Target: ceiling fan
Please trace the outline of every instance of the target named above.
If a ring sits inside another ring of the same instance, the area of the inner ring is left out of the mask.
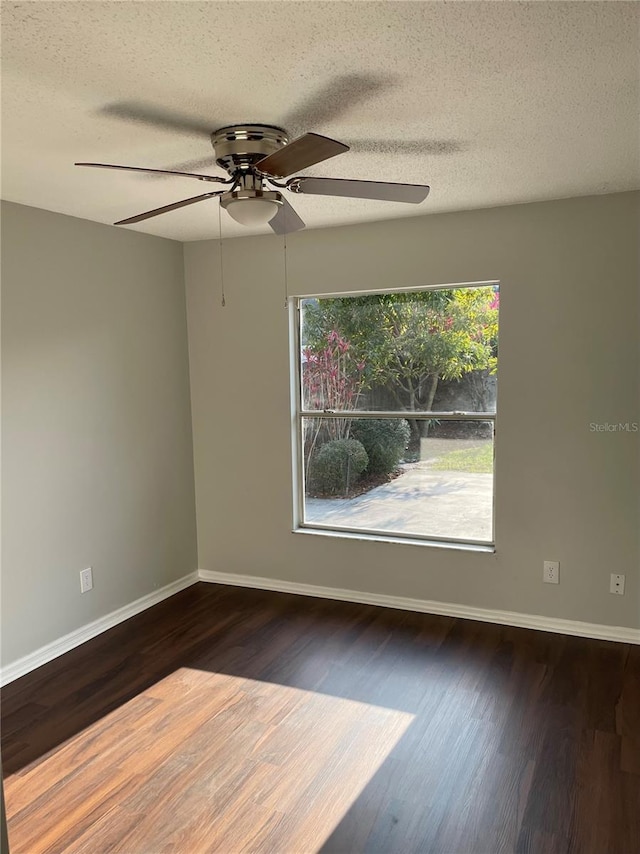
[[[349,150],[348,145],[315,133],[307,133],[290,142],[286,131],[279,127],[261,124],[243,124],[223,127],[210,134],[217,164],[229,173],[229,178],[178,171],[81,162],[74,165],[189,177],[202,181],[226,185],[227,189],[201,194],[118,221],[115,225],[132,224],[210,198],[219,197],[221,206],[240,224],[248,226],[269,225],[275,233],[282,234],[303,229],[305,224],[285,198],[281,189],[296,194],[335,196],[417,204],[425,200],[431,189],[426,185],[297,176],[289,177],[302,170]],[[282,184],[275,179],[288,179]]]

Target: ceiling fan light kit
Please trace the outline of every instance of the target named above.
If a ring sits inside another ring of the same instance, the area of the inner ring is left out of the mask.
[[[220,198],[220,204],[235,221],[242,225],[249,226],[265,225],[272,220],[284,203],[283,195],[276,191],[231,191],[223,194]]]
[[[227,185],[228,189],[206,193],[130,217],[114,224],[130,224],[213,197],[218,197],[221,205],[236,222],[246,226],[269,225],[275,233],[282,234],[302,229],[306,226],[279,190],[285,190],[295,194],[335,196],[417,204],[427,198],[430,187],[422,185],[299,176],[289,177],[302,170],[349,150],[348,145],[318,134],[308,133],[290,142],[286,131],[276,126],[259,124],[242,124],[223,127],[210,134],[217,164],[228,173],[230,179],[193,173],[83,162],[74,165],[176,175]],[[277,183],[275,179],[290,178],[283,184]]]

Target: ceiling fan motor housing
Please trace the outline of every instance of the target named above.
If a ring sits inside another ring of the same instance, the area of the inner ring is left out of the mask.
[[[217,164],[233,176],[240,172],[250,171],[256,167],[259,161],[286,145],[289,141],[287,133],[282,129],[275,126],[256,124],[234,125],[221,128],[211,134],[211,141],[215,152]]]

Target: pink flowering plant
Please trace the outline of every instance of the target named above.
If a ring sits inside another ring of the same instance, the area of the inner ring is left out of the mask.
[[[365,362],[356,357],[348,340],[333,328],[326,335],[320,347],[305,346],[302,351],[302,384],[304,408],[308,410],[325,411],[340,411],[356,409],[363,389]],[[327,441],[348,438],[352,419],[346,418],[331,418],[329,419],[309,419],[305,433],[305,443],[308,459],[311,455],[320,437]]]
[[[346,410],[355,408],[362,390],[365,362],[357,360],[353,354],[350,343],[335,330],[331,330],[326,337],[326,346],[319,350],[315,350],[310,346],[303,348],[303,382],[304,404],[306,409],[321,410]]]

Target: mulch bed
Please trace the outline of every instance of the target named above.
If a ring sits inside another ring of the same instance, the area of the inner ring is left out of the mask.
[[[339,495],[307,491],[307,497],[314,498],[321,498],[325,499],[330,498],[336,499],[340,498],[345,499],[353,498],[368,492],[376,487],[390,482],[398,477],[403,473],[403,469],[398,468],[390,473],[382,475],[374,475],[364,476],[351,486],[345,495]]]

